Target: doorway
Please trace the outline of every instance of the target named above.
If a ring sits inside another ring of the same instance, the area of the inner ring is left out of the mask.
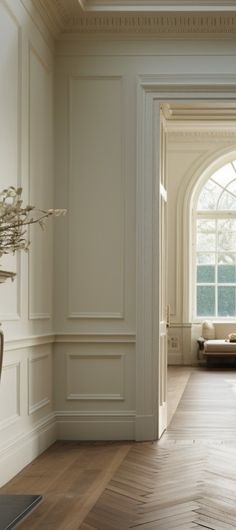
[[[165,156],[166,145],[162,146],[162,154],[160,148],[160,125],[161,105],[170,103],[219,102],[233,103],[236,98],[236,77],[228,76],[218,76],[213,78],[205,75],[202,79],[197,76],[192,76],[191,80],[176,76],[158,77],[141,76],[139,80],[138,95],[138,157],[137,190],[137,405],[136,440],[159,439],[165,428],[160,422],[161,415],[160,410],[161,405],[158,382],[161,377],[166,378],[166,370],[160,350],[160,316],[159,297],[160,275],[159,247],[160,241],[159,227],[160,183],[160,174],[159,167],[161,156]]]

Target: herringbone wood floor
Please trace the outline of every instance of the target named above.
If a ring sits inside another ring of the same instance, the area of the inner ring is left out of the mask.
[[[94,507],[90,512],[82,525],[80,530],[125,530],[129,528],[140,530],[185,530],[205,528],[216,530],[236,529],[236,371],[213,371],[197,370],[192,373],[181,400],[166,433],[158,443],[133,446]]]
[[[35,492],[44,494],[44,502],[18,527],[22,530],[126,530],[132,528],[139,530],[179,530],[202,529],[223,530],[236,529],[236,371],[217,371],[194,370],[190,377],[178,407],[171,421],[167,431],[159,442],[139,444],[58,444],[47,451],[2,490],[6,492],[19,493]]]

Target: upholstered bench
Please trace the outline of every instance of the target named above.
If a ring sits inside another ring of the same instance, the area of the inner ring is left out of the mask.
[[[221,339],[208,340],[204,340],[204,348],[203,355],[207,358],[207,362],[212,358],[217,359],[215,358],[220,359],[222,360],[226,358],[231,358],[236,357],[236,342],[230,342],[229,340]]]

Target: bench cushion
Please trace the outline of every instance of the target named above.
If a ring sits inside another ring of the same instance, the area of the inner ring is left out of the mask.
[[[236,354],[236,342],[230,342],[223,339],[217,339],[213,340],[209,340],[205,341],[204,345],[205,353],[208,354],[215,353],[213,354],[223,353],[232,354]]]

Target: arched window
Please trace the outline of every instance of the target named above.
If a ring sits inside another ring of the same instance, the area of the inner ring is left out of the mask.
[[[209,318],[216,319],[236,319],[236,160],[229,162],[211,175],[200,191],[195,210],[195,216],[194,229],[196,250],[195,255],[195,308],[194,312],[197,319]]]

